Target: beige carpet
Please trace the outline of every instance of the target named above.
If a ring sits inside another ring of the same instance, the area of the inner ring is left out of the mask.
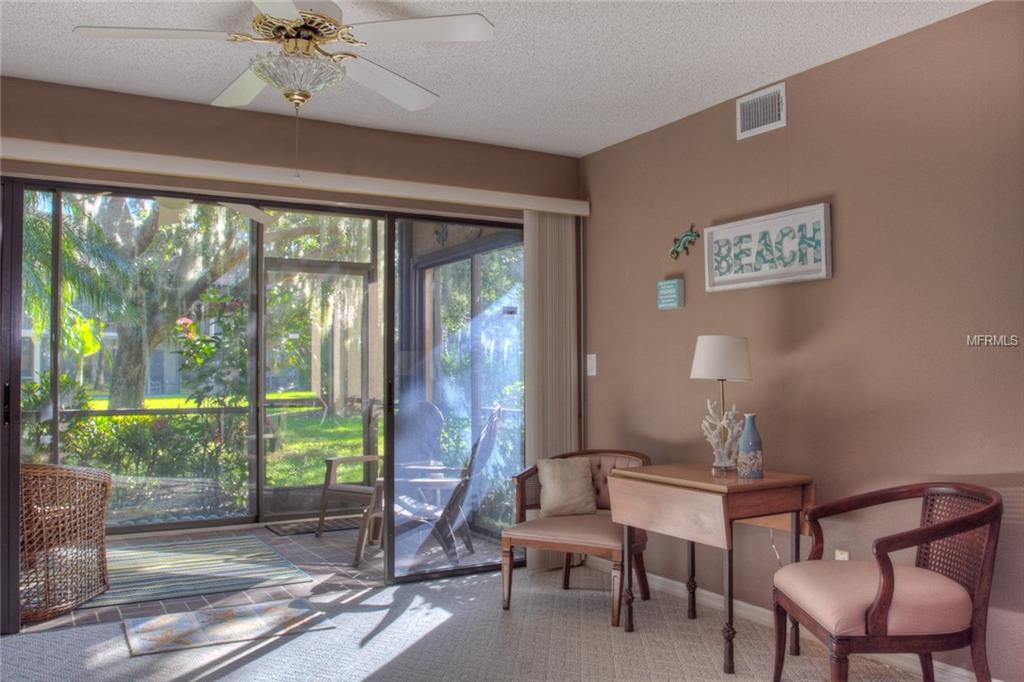
[[[523,569],[515,574],[511,612],[500,610],[500,577],[494,573],[376,589],[346,590],[309,597],[314,606],[324,612],[338,628],[273,640],[229,644],[130,658],[120,624],[105,624],[6,637],[0,640],[0,678],[23,680],[281,680],[587,680],[733,680],[737,682],[770,679],[772,637],[770,629],[741,620],[737,622],[736,676],[721,675],[721,613],[703,608],[697,621],[686,620],[684,600],[656,591],[653,601],[637,603],[638,631],[628,634],[608,626],[609,577],[590,568],[574,570],[572,591],[560,590],[560,572],[532,573]],[[825,648],[807,643],[804,656],[787,658],[784,680],[817,681],[828,679]],[[915,677],[858,656],[851,658],[851,680],[907,680]]]

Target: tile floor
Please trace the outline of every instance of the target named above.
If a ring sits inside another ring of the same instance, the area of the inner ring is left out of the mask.
[[[64,616],[23,627],[23,632],[37,632],[74,626],[121,621],[125,618],[156,615],[217,607],[364,590],[384,586],[384,556],[381,547],[369,546],[359,568],[352,568],[357,530],[328,531],[319,539],[313,534],[280,536],[260,525],[251,528],[224,530],[211,530],[131,536],[115,536],[108,539],[108,546],[125,546],[176,540],[247,535],[258,537],[272,546],[285,558],[310,575],[311,582],[171,599],[93,608],[80,608]],[[439,569],[449,565],[437,543],[429,542],[424,553],[409,565],[416,570]],[[500,561],[500,544],[488,538],[474,534],[474,562],[493,563]]]

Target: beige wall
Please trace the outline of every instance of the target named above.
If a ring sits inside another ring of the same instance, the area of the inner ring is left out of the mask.
[[[994,4],[787,79],[789,127],[737,142],[731,101],[584,158],[584,185],[593,210],[586,229],[586,351],[598,354],[599,376],[587,380],[587,445],[637,448],[660,462],[708,462],[712,456],[698,429],[706,399],[716,396],[716,385],[687,379],[695,338],[700,333],[738,334],[750,337],[754,382],[728,385],[728,399],[757,414],[769,468],[812,474],[822,501],[902,482],[943,479],[976,480],[1000,488],[1008,502],[990,614],[989,650],[993,671],[999,678],[1020,680],[1024,662],[1024,531],[1024,348],[966,348],[968,333],[1024,334],[1024,4]],[[820,201],[832,204],[834,273],[832,280],[711,294],[703,292],[702,243],[694,254],[669,261],[669,244],[693,222],[700,227]],[[863,513],[826,525],[827,552],[846,547],[855,559],[870,559],[870,540],[895,528],[915,526],[918,512],[903,505],[881,513]],[[768,607],[775,561],[766,529],[737,529],[737,598]],[[648,549],[648,569],[683,581],[683,544],[657,536]],[[659,312],[655,304],[655,281],[680,274],[687,280],[685,309]],[[716,550],[699,550],[699,585],[720,591],[721,558]],[[954,653],[941,659],[969,668],[969,657]],[[775,538],[785,557],[787,537]]]
[[[0,134],[10,137],[231,162],[292,168],[294,158],[292,117],[139,96],[6,77],[0,80]],[[563,198],[579,197],[579,164],[576,158],[469,142],[363,128],[305,119],[301,120],[302,169]]]

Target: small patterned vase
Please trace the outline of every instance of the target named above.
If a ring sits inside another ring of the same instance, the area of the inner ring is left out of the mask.
[[[744,427],[739,442],[739,450],[737,462],[738,474],[740,478],[751,479],[763,478],[763,463],[762,442],[755,421],[756,414],[749,413],[744,415],[745,419]]]

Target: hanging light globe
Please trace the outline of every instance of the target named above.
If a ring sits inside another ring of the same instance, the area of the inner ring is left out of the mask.
[[[334,85],[345,77],[345,69],[341,62],[328,59],[300,54],[290,54],[283,52],[271,52],[254,58],[250,61],[250,68],[261,80],[282,93],[285,98],[297,108],[310,99],[313,94]]]

